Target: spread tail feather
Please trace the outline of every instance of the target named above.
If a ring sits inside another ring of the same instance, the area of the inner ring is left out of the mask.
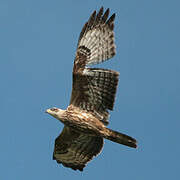
[[[118,132],[107,128],[107,132],[105,136],[103,137],[114,142],[125,145],[130,147],[137,148],[137,141],[133,138],[129,136]]]

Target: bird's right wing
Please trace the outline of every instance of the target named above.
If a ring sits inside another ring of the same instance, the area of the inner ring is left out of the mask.
[[[97,137],[89,136],[86,134],[84,134],[76,132],[69,127],[65,126],[63,130],[60,135],[56,138],[55,143],[54,151],[53,155],[53,159],[57,161],[57,163],[61,163],[66,167],[72,168],[73,170],[77,170],[83,171],[83,169],[88,161],[89,161],[100,152],[103,146],[103,138],[101,137]]]
[[[100,120],[106,124],[108,123],[108,118],[109,114],[108,109],[113,110],[114,103],[115,97],[118,81],[119,73],[115,71],[106,69],[96,68],[88,68],[85,66],[92,64],[97,64],[102,62],[111,58],[115,55],[114,28],[114,24],[115,14],[108,18],[109,14],[109,10],[108,8],[103,15],[103,6],[96,15],[96,11],[93,12],[88,21],[84,26],[80,34],[73,70],[73,84],[70,104],[86,111],[91,112]]]

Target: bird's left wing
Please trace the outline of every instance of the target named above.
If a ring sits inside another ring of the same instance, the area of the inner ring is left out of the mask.
[[[83,169],[88,161],[89,161],[100,152],[103,146],[103,138],[99,137],[95,137],[73,131],[70,127],[65,126],[63,130],[60,135],[56,138],[55,143],[54,151],[53,155],[53,159],[57,161],[57,163],[61,163],[66,167],[73,168],[71,169],[83,171]]]

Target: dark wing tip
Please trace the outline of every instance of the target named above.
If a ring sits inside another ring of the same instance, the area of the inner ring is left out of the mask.
[[[102,18],[102,22],[105,23],[109,15],[110,9],[109,11],[109,7],[104,14]]]
[[[100,16],[101,17],[103,13],[104,9],[103,6],[102,6],[97,14],[97,16]]]
[[[95,25],[97,25],[101,20],[101,19],[103,12],[103,8],[102,6],[96,16]]]
[[[115,13],[113,14],[112,15],[108,20],[106,23],[107,24],[112,24],[110,23],[114,22],[115,18]]]
[[[97,14],[96,15],[96,10],[94,10],[89,19],[84,25],[82,29],[79,37],[78,43],[78,45],[83,36],[88,31],[94,27],[99,24],[103,24],[104,23],[108,24],[109,28],[112,30],[114,29],[114,25],[115,13],[108,19],[109,13],[110,13],[110,9],[108,8],[105,12],[103,16],[104,9],[103,5],[99,10]]]
[[[112,31],[114,28],[114,24],[115,16],[115,12],[108,20],[106,23],[109,27]]]
[[[80,34],[78,42],[79,43],[86,31],[88,26],[88,22],[86,22],[83,27]]]
[[[90,18],[95,16],[96,14],[96,10],[93,10],[95,11],[91,14]]]
[[[96,14],[96,10],[95,10],[90,17],[88,21],[88,28],[92,28],[95,20]]]
[[[99,13],[102,12],[103,13],[104,8],[102,7],[104,6],[102,6],[99,11]]]
[[[62,163],[63,165],[64,166],[68,168],[70,168],[76,171],[77,170],[81,171],[82,172],[85,166],[84,164],[79,165],[75,165],[71,164]]]

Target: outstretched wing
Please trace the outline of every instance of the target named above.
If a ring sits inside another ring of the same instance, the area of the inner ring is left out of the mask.
[[[113,110],[114,101],[117,87],[119,74],[118,72],[106,69],[94,68],[86,68],[87,65],[100,63],[114,56],[115,54],[114,31],[113,33],[114,25],[115,13],[108,19],[109,9],[107,9],[103,16],[103,6],[96,15],[96,11],[94,11],[90,18],[83,28],[79,38],[76,56],[74,63],[73,74],[73,85],[71,99],[70,104],[78,107],[84,110],[90,111],[106,124],[108,123],[108,109]]]
[[[89,19],[85,24],[81,32],[79,37],[78,44],[75,61],[74,62],[74,67],[73,72],[78,72],[81,68],[85,68],[86,65],[95,64],[97,64],[109,59],[115,55],[115,51],[114,34],[113,30],[114,28],[114,24],[115,14],[113,14],[108,20],[109,12],[109,7],[106,11],[103,16],[103,6],[96,15],[96,11],[93,12]]]
[[[57,163],[62,163],[65,167],[69,167],[75,170],[79,169],[77,170],[83,171],[83,169],[88,161],[89,161],[100,152],[103,146],[103,138],[99,137],[94,137],[86,135],[87,134],[78,133],[74,131],[69,127],[65,126],[61,134],[56,138],[55,143],[54,151],[53,155],[53,159],[57,161]]]

